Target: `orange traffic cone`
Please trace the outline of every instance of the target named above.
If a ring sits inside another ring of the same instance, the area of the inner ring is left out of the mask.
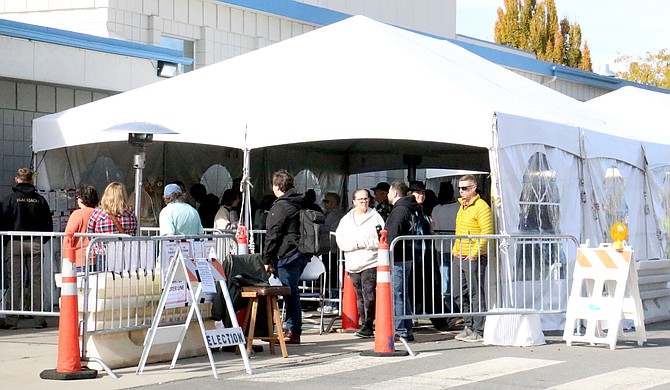
[[[359,316],[356,298],[356,293],[348,272],[345,272],[344,283],[342,309],[342,331],[358,331]]]
[[[248,238],[245,232],[247,228],[243,225],[239,225],[237,233],[238,255],[245,255],[249,254],[249,249]]]
[[[77,274],[75,260],[75,250],[72,244],[74,232],[69,231],[64,243],[64,255],[62,269],[62,280],[60,306],[57,368],[53,370],[45,370],[40,373],[40,378],[45,379],[63,380],[92,379],[97,377],[97,371],[81,366],[81,360],[79,350],[78,301],[77,294]]]
[[[375,327],[375,339],[373,352],[367,351],[361,352],[361,356],[376,356],[380,357],[401,356],[406,356],[410,353],[406,351],[395,351],[395,332],[393,320],[393,312],[392,301],[393,297],[390,270],[389,247],[386,237],[387,231],[382,229],[378,251],[377,279],[376,296]]]

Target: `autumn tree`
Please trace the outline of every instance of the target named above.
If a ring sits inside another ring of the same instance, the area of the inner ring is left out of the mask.
[[[627,70],[622,72],[617,72],[617,76],[623,79],[632,81],[661,88],[670,89],[670,54],[667,49],[661,49],[658,53],[654,54],[647,52],[645,56],[635,59],[631,56],[621,56],[615,59],[615,63],[621,63],[627,65]]]
[[[534,0],[504,0],[504,9],[499,7],[497,11],[498,17],[494,30],[494,38],[495,42],[536,53],[538,59],[591,71],[592,67],[588,46],[585,41],[582,50],[582,37],[580,24],[572,23],[565,17],[559,22],[554,0],[542,0],[538,2]]]

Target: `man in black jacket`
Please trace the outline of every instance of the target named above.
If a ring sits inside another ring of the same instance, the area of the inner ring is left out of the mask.
[[[416,223],[416,216],[419,206],[414,196],[407,196],[409,189],[404,182],[396,181],[391,184],[389,189],[388,198],[393,207],[386,221],[387,239],[390,244],[397,236],[413,235],[417,234]],[[411,304],[409,300],[410,277],[414,253],[412,241],[404,241],[404,245],[397,244],[393,249],[393,270],[394,316],[411,314]],[[394,320],[396,336],[405,338],[409,341],[414,341],[412,319]]]
[[[304,204],[303,196],[295,190],[293,177],[289,172],[283,170],[273,173],[272,180],[273,193],[278,197],[270,209],[266,222],[265,249],[263,255],[263,259],[269,270],[276,271],[277,276],[283,285],[290,287],[291,295],[285,299],[287,318],[286,324],[287,330],[284,335],[287,344],[300,344],[300,337],[302,329],[302,317],[300,301],[300,292],[298,287],[299,279],[310,257],[299,252],[298,247],[300,236],[300,226],[299,213]]]
[[[43,242],[49,241],[47,236],[43,240],[33,239],[28,236],[15,236],[6,249],[5,264],[5,272],[11,272],[9,279],[12,285],[10,310],[17,311],[23,310],[23,299],[25,295],[31,294],[32,305],[28,310],[35,311],[40,311],[48,308],[42,308],[42,259],[41,252]],[[33,184],[33,171],[28,168],[21,168],[17,171],[15,179],[16,185],[13,189],[13,193],[6,197],[2,204],[2,225],[0,230],[9,231],[26,231],[53,232],[53,223],[49,206],[45,198],[38,194]],[[8,315],[5,320],[4,329],[17,329],[18,315]],[[33,316],[35,328],[43,328],[47,325],[44,316]],[[30,282],[28,287],[23,287],[23,277],[26,273]]]

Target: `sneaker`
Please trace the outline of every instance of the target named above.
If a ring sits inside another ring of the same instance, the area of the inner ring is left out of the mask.
[[[364,326],[358,331],[354,334],[358,337],[365,338],[370,338],[374,337],[374,332],[372,328],[366,327]]]
[[[445,325],[440,327],[436,327],[436,330],[441,333],[449,333],[455,331],[462,331],[464,328],[464,320],[461,318],[453,318],[455,319],[450,319]]]
[[[288,344],[297,345],[301,343],[301,339],[300,335],[297,335],[293,334],[293,332],[289,330],[284,333],[284,340],[286,344]]]
[[[484,340],[482,336],[479,332],[475,331],[473,331],[472,334],[464,338],[460,339],[460,341],[472,343],[479,342],[483,342]]]
[[[455,339],[461,341],[467,337],[471,336],[474,333],[469,327],[465,327],[464,329],[455,336]]]

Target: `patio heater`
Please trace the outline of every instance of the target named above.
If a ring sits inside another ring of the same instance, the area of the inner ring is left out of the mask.
[[[128,143],[136,148],[133,162],[133,166],[135,170],[135,190],[134,208],[137,218],[137,229],[139,235],[140,233],[140,221],[142,186],[142,172],[145,167],[146,155],[146,147],[152,143],[154,134],[178,134],[178,133],[166,127],[156,124],[144,122],[129,122],[110,127],[105,131],[124,133],[128,133]]]

